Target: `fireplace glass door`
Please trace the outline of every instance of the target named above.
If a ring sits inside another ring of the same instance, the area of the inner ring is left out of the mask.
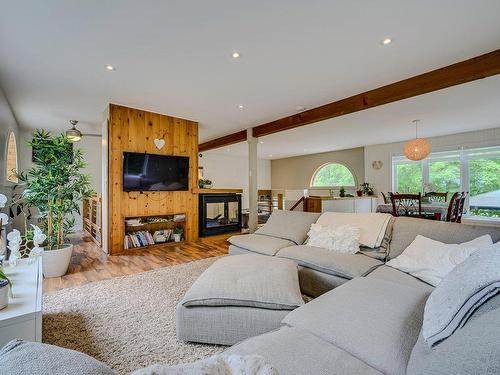
[[[241,227],[241,195],[237,194],[200,194],[200,235],[203,236],[228,232],[239,231]]]

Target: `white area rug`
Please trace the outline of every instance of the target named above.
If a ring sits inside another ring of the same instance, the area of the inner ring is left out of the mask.
[[[194,361],[223,351],[224,347],[211,345],[189,344],[177,340],[175,330],[175,307],[196,278],[218,258],[210,258],[203,260],[164,268],[135,275],[116,278],[56,292],[44,296],[43,317],[43,342],[84,352],[104,362],[121,374],[156,363],[171,364]]]

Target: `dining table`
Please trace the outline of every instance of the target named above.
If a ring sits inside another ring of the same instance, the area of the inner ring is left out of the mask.
[[[434,214],[437,219],[442,220],[446,220],[447,213],[448,211],[448,207],[449,203],[445,202],[434,202],[430,203],[421,203],[421,210],[423,214]],[[379,204],[376,209],[376,212],[383,213],[393,213],[393,208],[391,203],[385,203],[383,204]],[[402,208],[400,214],[401,216],[405,216],[408,214]]]

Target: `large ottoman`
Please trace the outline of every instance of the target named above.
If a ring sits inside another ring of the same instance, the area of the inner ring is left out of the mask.
[[[227,345],[232,345],[245,339],[279,328],[282,320],[290,311],[304,304],[299,286],[297,264],[291,260],[254,254],[246,254],[221,258],[212,264],[193,284],[177,307],[177,336],[180,340],[194,342]]]

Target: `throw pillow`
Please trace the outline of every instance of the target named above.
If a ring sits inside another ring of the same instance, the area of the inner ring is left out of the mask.
[[[488,246],[493,243],[490,235],[485,235],[477,238],[471,241],[460,244],[447,244],[418,235],[412,243],[404,250],[402,254],[388,262],[387,265],[408,273],[436,287],[446,275],[475,251],[482,247]]]
[[[322,225],[317,223],[311,225],[311,229],[308,233],[309,238],[307,244],[307,245],[324,248],[330,250],[342,253],[346,253],[353,254],[359,251],[360,229],[349,225],[336,226],[330,225]]]
[[[500,292],[500,242],[480,249],[459,265],[438,285],[430,295],[426,303],[422,331],[422,335],[430,348],[451,336],[458,329],[464,326],[475,311],[491,298]]]

